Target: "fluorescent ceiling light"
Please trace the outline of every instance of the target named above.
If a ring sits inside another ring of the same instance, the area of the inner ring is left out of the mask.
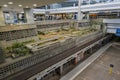
[[[36,5],[38,4],[33,4],[34,7],[38,6]]]
[[[13,2],[8,2],[8,4],[13,4]]]
[[[8,7],[8,5],[4,4],[3,7]]]
[[[26,8],[29,8],[27,5]]]
[[[22,5],[17,5],[20,7],[22,7]]]

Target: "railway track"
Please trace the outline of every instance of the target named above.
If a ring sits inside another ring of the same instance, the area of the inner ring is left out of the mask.
[[[41,63],[39,63],[35,65],[31,66],[26,69],[24,69],[18,72],[7,77],[1,80],[17,80],[15,79],[20,80],[25,80],[38,73],[44,70],[53,65],[66,58],[72,55],[82,49],[88,46],[101,39],[102,38],[104,37],[101,36],[99,37],[98,37],[87,42],[86,42],[79,46],[80,45],[77,45],[72,48],[61,53],[46,60]]]

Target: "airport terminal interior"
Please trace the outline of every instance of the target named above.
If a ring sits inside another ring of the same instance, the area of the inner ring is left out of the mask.
[[[120,80],[120,0],[0,0],[0,80]]]

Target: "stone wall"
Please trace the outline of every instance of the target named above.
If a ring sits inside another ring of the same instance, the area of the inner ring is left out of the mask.
[[[74,20],[70,21],[66,21],[64,22],[62,21],[63,22],[56,21],[56,23],[53,23],[52,21],[48,23],[44,24],[46,23],[42,24],[41,22],[41,24],[37,24],[37,30],[40,31],[45,31],[54,30],[62,28],[68,28],[72,27],[76,28],[81,27],[86,27],[90,26],[90,22],[86,21],[88,22],[85,21],[77,23],[79,22],[76,21],[72,21]]]
[[[90,23],[88,22],[80,22],[82,23],[78,23],[78,27],[81,27],[90,26]]]
[[[0,46],[0,63],[3,63],[4,61],[4,56],[2,48]]]
[[[65,23],[60,23],[48,24],[37,25],[37,30],[40,31],[41,31],[54,30],[62,28],[69,28],[70,26],[71,25],[67,22],[63,22]]]
[[[12,45],[13,43],[18,42],[23,42],[31,40],[38,40],[36,27],[32,27],[24,28],[21,29],[21,27],[17,26],[13,27],[12,26],[10,30],[7,30],[7,27],[3,28],[2,29],[0,32],[0,42],[2,46],[3,47],[7,47]]]

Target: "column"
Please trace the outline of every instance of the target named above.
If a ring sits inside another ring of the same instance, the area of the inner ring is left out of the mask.
[[[89,12],[86,13],[87,20],[89,20]]]
[[[73,3],[73,7],[77,6],[75,5],[77,4]]]
[[[120,17],[120,13],[118,11],[117,13],[117,17]]]
[[[11,11],[9,12],[10,16],[11,23],[17,23],[17,13],[15,11]]]
[[[14,14],[14,23],[18,23],[18,19],[17,12],[15,10],[13,14]]]
[[[11,11],[9,12],[10,16],[10,23],[14,23],[14,18],[13,11]]]
[[[47,11],[48,9],[48,5],[46,5],[45,8],[45,15],[44,20],[48,20],[49,13],[48,15],[49,12]]]
[[[46,11],[48,8],[47,4],[45,7]]]
[[[92,48],[91,46],[90,51],[92,53],[93,53]]]
[[[105,35],[107,31],[107,24],[103,24],[103,30],[102,30],[104,34]]]
[[[90,5],[91,0],[89,0],[89,3],[88,4]]]
[[[25,21],[25,22],[30,23],[34,23],[34,19],[33,10],[32,8],[24,8]]]
[[[79,0],[78,3],[78,21],[79,23],[82,19],[83,15],[81,11],[81,1],[83,0]]]
[[[3,11],[1,6],[0,8],[0,26],[5,26],[5,21]]]
[[[78,62],[78,58],[79,56],[78,54],[75,58],[75,66]]]
[[[60,66],[60,75],[62,75],[63,71],[63,66],[64,65]]]

